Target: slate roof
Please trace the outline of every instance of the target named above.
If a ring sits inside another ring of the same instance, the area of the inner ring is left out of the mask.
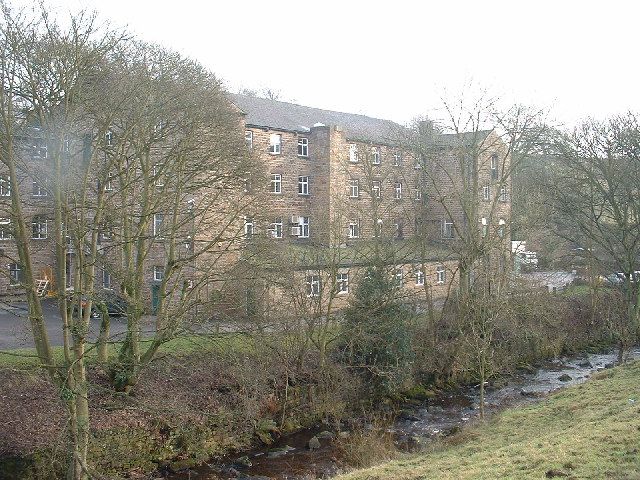
[[[236,94],[228,94],[230,99],[246,116],[245,120],[248,125],[259,127],[267,127],[285,131],[306,132],[317,123],[321,123],[325,125],[337,125],[343,128],[348,139],[385,144],[394,144],[405,127],[392,121],[374,118],[363,115],[339,112],[309,107],[286,102],[281,102],[263,98],[252,97]]]

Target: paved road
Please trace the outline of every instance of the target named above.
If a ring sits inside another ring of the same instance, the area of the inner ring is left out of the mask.
[[[0,350],[6,350],[18,348],[25,348],[34,346],[29,324],[26,304],[22,302],[16,302],[8,303],[0,302]],[[57,346],[62,345],[62,321],[55,300],[45,299],[43,305],[48,334],[52,345]],[[111,340],[116,341],[122,339],[126,328],[126,317],[111,318]],[[99,331],[100,319],[91,319],[89,338],[94,341]]]

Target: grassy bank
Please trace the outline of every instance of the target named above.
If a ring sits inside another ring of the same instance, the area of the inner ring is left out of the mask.
[[[532,478],[617,479],[640,479],[640,361],[596,374],[587,383],[556,393],[546,400],[533,406],[508,410],[487,424],[470,428],[440,444],[430,451],[343,476],[339,480],[456,479],[528,479]]]

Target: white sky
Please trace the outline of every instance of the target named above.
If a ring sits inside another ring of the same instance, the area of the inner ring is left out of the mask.
[[[94,9],[117,26],[126,26],[144,40],[157,42],[199,60],[224,80],[231,92],[243,87],[258,89],[268,87],[281,93],[280,99],[310,106],[370,115],[404,123],[419,115],[432,114],[445,88],[456,93],[470,80],[509,100],[550,108],[557,119],[571,124],[585,116],[601,117],[630,110],[640,111],[640,30],[638,26],[640,3],[629,1],[552,1],[442,0],[435,2],[412,0],[237,1],[95,0],[50,0],[45,2],[61,13],[82,8]],[[13,0],[15,6],[29,0]]]

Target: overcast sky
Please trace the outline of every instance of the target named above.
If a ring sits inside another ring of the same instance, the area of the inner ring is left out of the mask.
[[[570,124],[585,116],[601,117],[630,110],[640,111],[640,36],[637,24],[640,7],[632,1],[458,1],[420,2],[416,0],[374,1],[260,1],[60,0],[50,0],[46,3],[61,13],[89,7],[114,24],[127,27],[143,39],[159,43],[199,60],[222,78],[231,92],[243,87],[259,90],[266,87],[280,92],[281,99],[315,107],[365,114],[405,123],[418,115],[433,114],[444,91],[457,92],[469,81],[500,94],[503,98],[550,108],[557,119]]]

